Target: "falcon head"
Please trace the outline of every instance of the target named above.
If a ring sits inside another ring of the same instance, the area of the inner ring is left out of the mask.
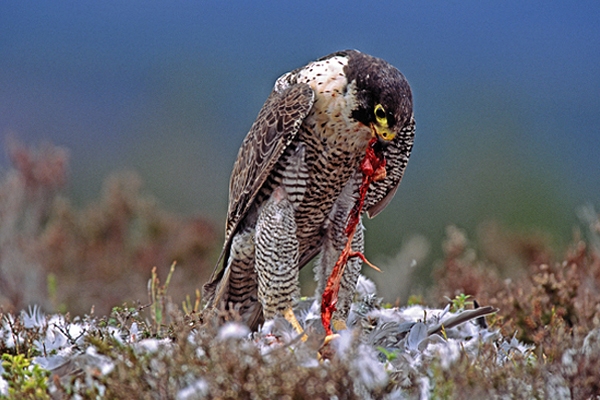
[[[409,124],[412,116],[412,95],[410,87],[405,77],[400,71],[384,60],[361,53],[355,50],[347,50],[337,54],[348,57],[348,63],[344,68],[345,73],[348,84],[348,88],[354,91],[355,107],[350,115],[357,121],[371,128],[373,135],[377,137],[382,144],[390,143],[404,127]]]

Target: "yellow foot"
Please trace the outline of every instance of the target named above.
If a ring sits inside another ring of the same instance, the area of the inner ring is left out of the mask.
[[[333,340],[337,339],[340,335],[336,333],[334,333],[326,336],[323,343],[318,352],[318,357],[320,361],[331,358],[334,354],[334,350],[330,344]],[[334,331],[339,331],[347,329],[346,321],[338,319],[334,319],[332,322],[332,327]]]
[[[325,337],[324,342],[322,347],[328,346],[330,342],[340,337],[340,335],[336,333],[332,334]]]
[[[345,320],[333,319],[332,323],[332,327],[334,331],[339,331],[347,329],[347,326]]]
[[[337,334],[331,334],[326,336],[323,343],[318,352],[318,357],[319,361],[323,361],[332,358],[335,353],[331,345],[329,344],[334,340],[336,339],[341,335]]]
[[[291,307],[288,307],[283,313],[284,318],[289,322],[298,333],[302,335],[301,340],[306,342],[307,338],[308,338],[300,324],[296,318]]]

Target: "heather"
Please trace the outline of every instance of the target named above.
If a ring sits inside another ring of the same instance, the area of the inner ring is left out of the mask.
[[[187,217],[165,211],[145,190],[135,173],[120,173],[107,178],[100,199],[81,208],[72,205],[62,190],[68,181],[68,152],[51,144],[31,149],[15,141],[7,146],[12,167],[3,173],[0,184],[0,348],[2,355],[0,398],[126,398],[189,399],[232,398],[519,398],[588,399],[600,394],[597,376],[600,369],[600,220],[591,206],[579,209],[580,223],[573,231],[566,248],[557,248],[543,233],[523,234],[483,221],[475,240],[455,226],[448,227],[443,243],[431,244],[443,248],[443,257],[436,261],[432,286],[395,305],[379,297],[375,285],[367,278],[360,279],[349,320],[349,329],[325,348],[318,309],[310,297],[303,298],[296,311],[310,338],[304,343],[284,320],[275,319],[253,333],[239,323],[235,311],[223,316],[225,325],[202,313],[200,287],[207,279],[219,250],[219,230],[201,216]],[[392,264],[383,273],[394,273]]]

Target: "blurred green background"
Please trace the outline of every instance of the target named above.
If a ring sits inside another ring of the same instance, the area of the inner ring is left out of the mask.
[[[367,224],[367,256],[374,262],[401,269],[422,268],[423,279],[427,279],[433,261],[440,255],[440,242],[446,226],[453,223],[473,233],[483,221],[495,221],[515,231],[546,231],[559,245],[569,241],[577,221],[576,209],[585,203],[600,205],[600,9],[599,1],[556,2],[482,1],[444,2],[360,1],[247,2],[225,1],[78,1],[3,1],[0,5],[0,136],[12,135],[28,143],[51,142],[70,149],[70,196],[81,206],[98,197],[103,179],[114,170],[133,169],[140,173],[148,193],[155,195],[164,208],[180,213],[205,215],[222,228],[226,212],[228,179],[239,145],[279,75],[338,49],[354,48],[388,60],[405,74],[414,90],[417,136],[409,167],[396,198],[382,215]],[[396,255],[402,247],[415,250]]]

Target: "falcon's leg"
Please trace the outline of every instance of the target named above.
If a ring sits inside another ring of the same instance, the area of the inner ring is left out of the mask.
[[[353,257],[348,260],[347,265],[342,276],[339,295],[336,310],[333,314],[332,319],[332,323],[333,329],[338,330],[346,329],[346,323],[351,306],[353,302],[357,283],[363,263],[361,259],[357,257]],[[352,241],[352,250],[356,252],[364,253],[364,229],[361,218]]]
[[[260,305],[257,300],[256,272],[254,268],[254,259],[253,255],[254,249],[254,229],[250,228],[244,228],[233,237],[227,268],[229,273],[229,279],[222,282],[223,286],[227,283],[223,290],[227,293],[222,296],[217,295],[225,304],[220,306],[230,307],[238,311],[245,323],[254,331],[262,321]]]
[[[255,244],[255,265],[258,281],[258,297],[263,309],[264,319],[270,319],[279,314],[283,315],[292,325],[299,334],[304,332],[294,315],[293,308],[300,292],[298,263],[299,255],[299,246],[296,234],[296,223],[294,217],[294,209],[283,187],[279,187],[273,193],[260,212],[257,220],[254,240]]]
[[[348,240],[345,230],[347,225],[349,213],[355,202],[352,194],[356,192],[356,186],[351,181],[343,190],[330,215],[324,242],[321,249],[321,253],[315,265],[315,278],[317,282],[316,298],[319,302],[324,290],[331,272]],[[342,276],[336,309],[332,317],[332,326],[334,330],[342,330],[346,328],[346,322],[356,289],[356,285],[362,265],[362,260],[356,256],[349,259]],[[353,251],[364,252],[364,236],[362,220],[360,220],[353,238],[351,246]]]

